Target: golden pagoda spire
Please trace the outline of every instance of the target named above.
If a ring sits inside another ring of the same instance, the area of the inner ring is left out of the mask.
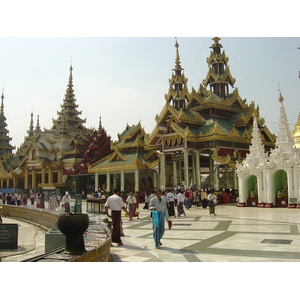
[[[4,112],[4,89],[2,90],[1,103],[1,113],[3,116]]]
[[[170,103],[172,100],[173,107],[179,108],[180,109],[184,109],[187,101],[187,96],[188,92],[187,87],[187,80],[182,72],[184,70],[181,66],[181,64],[179,54],[179,49],[178,51],[179,45],[177,39],[175,37],[176,41],[175,46],[176,50],[175,61],[175,68],[171,70],[175,72],[172,74],[172,78],[169,81],[169,92],[165,97],[165,99]]]
[[[101,131],[103,129],[102,125],[101,116],[99,118],[99,124],[98,131]]]
[[[81,112],[77,110],[78,105],[76,103],[73,84],[73,77],[72,70],[73,72],[72,62],[69,69],[70,70],[68,83],[63,103],[61,106],[61,111],[58,112],[58,118],[55,120],[53,120],[53,125],[51,130],[56,131],[60,129],[61,127],[61,123],[67,122],[63,126],[71,130],[79,131],[83,130],[87,130],[83,124],[87,121],[82,119],[78,116],[82,113]]]
[[[39,120],[39,114],[37,117],[37,123],[35,129],[36,134],[37,132],[41,132],[41,130]]]
[[[184,70],[181,66],[181,64],[179,54],[179,49],[178,51],[179,45],[177,39],[178,38],[175,38],[176,40],[175,46],[176,50],[175,65],[175,69],[172,70],[176,71],[174,72],[179,71],[179,74],[175,74],[177,75],[181,75],[181,71]]]

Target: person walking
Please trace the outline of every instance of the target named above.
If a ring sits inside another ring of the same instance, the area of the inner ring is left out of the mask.
[[[203,209],[207,209],[208,201],[208,197],[206,188],[204,191],[202,188],[200,196],[201,197],[202,205]]]
[[[212,214],[216,215],[215,211],[215,207],[217,204],[217,197],[215,193],[213,192],[215,191],[210,191],[209,195],[208,196],[208,200],[209,212],[210,216]]]
[[[174,216],[176,219],[175,208],[175,197],[174,193],[169,190],[167,194],[167,201],[168,211],[169,217],[170,217]]]
[[[148,192],[145,192],[145,204],[143,208],[144,210],[147,209],[148,210],[149,209],[150,197]]]
[[[51,210],[55,211],[58,205],[57,206],[57,201],[56,196],[54,191],[49,199],[48,205],[48,209]]]
[[[116,188],[113,195],[108,197],[106,202],[105,204],[105,208],[107,216],[112,219],[113,224],[112,237],[112,243],[116,243],[120,246],[124,244],[121,240],[121,220],[122,222],[121,215],[121,210],[123,210],[128,214],[129,214],[126,208],[122,198],[118,195],[120,194],[119,189]],[[111,211],[111,214],[109,214],[108,209],[112,210]]]
[[[181,192],[181,190],[178,190],[176,197],[177,201],[177,213],[179,218],[181,214],[185,214],[183,215],[186,216],[183,206],[184,202],[184,196]]]
[[[166,199],[162,198],[163,194],[161,190],[158,190],[156,195],[158,196],[151,198],[150,203],[150,210],[152,211],[153,221],[153,236],[155,245],[155,249],[159,249],[162,244],[161,241],[165,231],[165,225],[164,220],[166,219],[169,228],[170,230],[172,226],[172,222],[169,218]]]
[[[134,211],[135,213],[136,198],[133,193],[134,192],[130,192],[126,200],[126,209],[128,209],[129,213],[129,221],[133,221]]]

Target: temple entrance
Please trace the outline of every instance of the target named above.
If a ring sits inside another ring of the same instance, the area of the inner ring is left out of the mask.
[[[245,190],[247,197],[248,195],[247,202],[247,206],[257,206],[258,204],[258,199],[257,182],[257,178],[255,175],[251,175],[246,179],[245,184]]]
[[[273,175],[273,189],[275,197],[275,206],[278,207],[287,207],[288,205],[288,189],[287,176],[287,172],[281,169],[276,171],[275,171]]]

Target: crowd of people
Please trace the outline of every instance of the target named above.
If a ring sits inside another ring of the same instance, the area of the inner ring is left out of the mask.
[[[42,193],[30,193],[29,195],[24,193],[6,193],[0,194],[0,199],[2,200],[2,204],[21,206],[27,207],[32,206],[38,208],[64,212],[69,213],[71,210],[70,205],[71,197],[67,190],[64,195],[61,199],[61,195],[54,192],[52,194],[50,197]]]
[[[139,209],[139,201],[144,202],[143,210],[150,210],[150,215],[152,219],[153,229],[153,235],[155,248],[159,249],[162,245],[161,240],[165,231],[165,220],[167,221],[169,230],[172,228],[172,224],[171,217],[178,218],[183,215],[186,217],[186,210],[188,210],[194,205],[197,209],[200,205],[204,209],[209,208],[209,215],[216,215],[215,208],[217,204],[217,196],[213,190],[209,190],[203,189],[199,190],[193,189],[183,189],[179,188],[175,191],[169,190],[163,191],[159,190],[155,191],[140,193],[133,192],[125,193],[115,189],[113,195],[108,197],[107,193],[103,190],[95,191],[92,196],[102,199],[106,199],[105,208],[107,216],[111,218],[113,223],[112,238],[112,242],[122,245],[121,237],[124,236],[121,213],[122,209],[125,213],[125,217],[132,221],[136,218],[139,219],[140,212]],[[29,204],[38,208],[47,209],[54,211],[61,211],[67,213],[71,213],[70,205],[71,197],[67,190],[63,197],[59,194],[53,192],[51,196],[46,196],[42,193],[30,193],[29,195],[20,193],[12,193],[0,195],[3,204],[23,206],[28,206]],[[82,191],[82,198],[86,199],[87,196]]]
[[[150,215],[152,219],[153,236],[155,247],[158,250],[162,245],[161,240],[165,231],[165,221],[167,221],[169,230],[172,226],[171,217],[179,217],[182,215],[186,216],[185,209],[189,210],[193,204],[198,209],[200,202],[204,210],[205,209],[209,208],[209,215],[216,215],[217,196],[212,189],[211,191],[204,190],[196,191],[190,189],[183,191],[179,189],[175,192],[170,190],[166,191],[157,190],[150,193],[146,192],[141,195],[144,199],[145,202],[143,208],[145,210],[150,210]],[[113,223],[112,238],[112,242],[122,246],[123,244],[120,236],[124,236],[122,225],[122,218],[121,214],[122,210],[125,212],[124,217],[129,219],[129,221],[133,221],[135,216],[139,220],[139,198],[136,192],[122,193],[116,188],[113,195],[108,197],[105,206],[107,216],[111,218]],[[109,208],[111,212],[109,214]]]

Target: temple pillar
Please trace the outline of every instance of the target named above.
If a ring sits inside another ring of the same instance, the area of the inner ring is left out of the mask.
[[[53,169],[51,166],[48,171],[48,183],[51,184],[53,183]]]
[[[189,187],[189,172],[188,155],[188,150],[183,150],[184,156],[184,177],[185,185],[185,189],[188,189]]]
[[[269,169],[267,169],[266,174],[266,180],[267,186],[266,184],[267,190],[266,194],[267,198],[266,200],[267,206],[272,207],[274,205],[275,201],[275,195],[274,186],[272,185],[271,174],[271,170]]]
[[[228,168],[228,164],[226,164],[225,167],[225,188],[229,188],[229,183]]]
[[[192,186],[197,186],[196,181],[196,167],[195,156],[195,152],[192,152]]]
[[[179,182],[178,183],[180,186],[181,188],[182,182],[182,163],[183,162],[179,161]]]
[[[239,201],[236,206],[243,207],[247,205],[248,193],[246,187],[245,178],[241,176],[238,177],[239,185]]]
[[[42,167],[41,182],[43,184],[45,184],[45,166]],[[49,181],[49,178],[48,179]]]
[[[172,188],[177,187],[175,188],[176,190],[178,185],[177,172],[177,162],[175,161],[173,161],[173,183],[174,187]]]
[[[6,179],[6,187],[9,188],[9,179]]]
[[[166,186],[165,177],[165,153],[161,152],[163,153],[160,153],[160,185],[159,183],[160,188],[162,191],[165,190],[165,184]]]
[[[258,174],[260,175],[257,175],[257,182],[258,198],[258,203],[261,203],[263,198],[262,196],[263,194],[263,183],[262,174]]]
[[[34,167],[32,170],[32,189],[36,189],[36,170]]]
[[[200,151],[198,150],[194,152],[195,154],[195,168],[196,186],[197,190],[200,190],[201,186],[200,164]]]
[[[212,150],[209,150],[209,166],[210,182],[210,188],[211,190],[214,186],[214,177],[213,179],[214,171],[214,162],[212,158]]]
[[[154,190],[157,190],[157,185],[158,187],[157,182],[157,171],[155,170],[153,174],[153,182]]]
[[[121,170],[120,179],[120,187],[121,191],[125,191],[125,185],[124,172],[125,171]]]
[[[111,191],[110,186],[110,172],[107,172],[106,177],[106,191],[109,192]]]
[[[3,188],[3,179],[0,179],[0,188]]]
[[[137,168],[135,171],[135,192],[139,192],[139,171]]]
[[[24,183],[24,187],[25,191],[27,189],[29,189],[29,171],[27,167],[25,168]]]
[[[95,191],[98,191],[99,189],[99,179],[98,172],[95,172]]]
[[[219,170],[219,166],[215,166],[215,170],[214,173],[215,177],[214,184],[214,189],[216,190],[220,190],[220,181]]]
[[[14,176],[12,180],[13,182],[13,188],[16,188],[17,184],[17,178],[15,177]]]
[[[236,167],[233,167],[232,169],[233,183],[233,190],[237,190],[237,178],[236,171]]]
[[[60,169],[58,169],[57,175],[58,173],[57,177],[58,175],[58,183],[62,183],[62,170]]]

